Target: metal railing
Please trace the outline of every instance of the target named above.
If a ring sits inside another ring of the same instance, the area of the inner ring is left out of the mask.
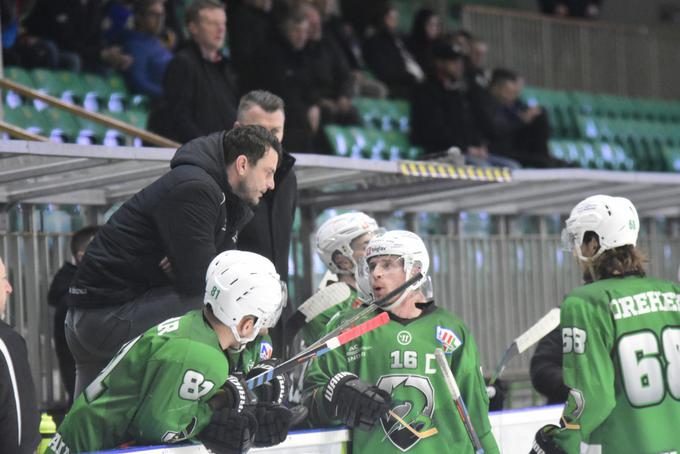
[[[504,67],[516,70],[532,85],[561,89],[601,92],[632,96],[680,99],[680,85],[676,83],[680,72],[680,59],[676,50],[680,42],[680,33],[667,30],[659,30],[601,22],[568,20],[511,10],[474,6],[468,6],[463,9],[462,20],[464,27],[489,42],[488,64],[489,68]]]
[[[0,78],[0,88],[11,90],[21,96],[41,101],[49,105],[73,114],[82,118],[96,122],[109,128],[118,130],[133,137],[138,137],[145,142],[162,147],[178,148],[181,144],[149,131],[141,129],[127,123],[99,113],[89,111],[80,106],[63,101],[55,97],[48,95],[5,78]],[[15,137],[33,139],[24,131],[3,121],[0,124],[0,129],[7,132]]]
[[[561,250],[559,238],[554,235],[527,235],[519,237],[495,236],[480,238],[442,235],[425,237],[431,258],[431,270],[437,303],[458,315],[471,329],[479,348],[482,364],[487,372],[492,369],[509,343],[550,309],[559,305],[566,294],[581,283],[580,273],[571,255]],[[8,306],[8,320],[26,339],[39,400],[46,409],[64,402],[65,396],[59,377],[52,339],[53,310],[47,306],[47,291],[52,278],[64,261],[70,259],[68,234],[21,233],[0,232],[0,254],[8,266],[9,277],[15,289]],[[649,274],[660,278],[675,279],[680,258],[680,238],[662,238],[651,235],[640,241],[639,247],[650,254]],[[513,380],[527,380],[531,350],[509,364],[504,377]],[[299,251],[297,242],[294,250]]]

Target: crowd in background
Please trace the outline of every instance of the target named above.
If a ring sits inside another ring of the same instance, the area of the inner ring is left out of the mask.
[[[230,129],[235,120],[238,97],[253,89],[266,89],[282,97],[286,105],[286,129],[284,147],[293,152],[331,153],[331,147],[322,130],[326,124],[360,125],[360,117],[351,100],[356,97],[408,99],[411,103],[411,143],[424,148],[426,158],[440,157],[453,147],[459,149],[471,164],[546,167],[565,165],[548,156],[549,127],[545,111],[538,106],[526,106],[521,100],[522,78],[507,69],[491,70],[484,65],[488,47],[483,39],[463,30],[445,32],[446,18],[431,9],[420,9],[414,16],[410,33],[402,37],[398,8],[386,1],[363,2],[354,0],[228,0],[226,5],[214,0],[88,0],[77,2],[42,0],[2,0],[3,64],[92,72],[122,72],[131,92],[145,95],[150,99],[148,129],[183,143],[214,131]]]

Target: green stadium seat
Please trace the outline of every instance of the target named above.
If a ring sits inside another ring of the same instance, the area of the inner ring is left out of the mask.
[[[33,80],[28,72],[22,68],[13,66],[10,66],[3,69],[6,78],[29,88],[34,88],[34,84]],[[9,108],[13,109],[26,103],[26,101],[18,94],[10,90],[6,90],[4,101]]]
[[[78,117],[68,112],[55,108],[48,108],[41,112],[43,114],[49,123],[53,135],[57,135],[62,138],[63,141],[68,142],[75,143],[78,141],[81,129],[78,122]]]
[[[4,120],[8,123],[27,130],[32,133],[49,137],[51,130],[49,122],[32,104],[28,104],[11,109],[4,109]]]
[[[324,133],[331,146],[334,155],[345,157],[349,157],[352,152],[352,148],[354,144],[353,139],[349,134],[347,134],[344,127],[333,125],[328,125],[324,127]]]

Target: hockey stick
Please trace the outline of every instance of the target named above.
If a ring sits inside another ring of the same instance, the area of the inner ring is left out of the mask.
[[[247,389],[252,389],[265,383],[272,380],[275,376],[283,374],[291,370],[297,366],[305,362],[320,356],[353,340],[372,330],[388,323],[390,319],[387,312],[383,312],[359,325],[329,339],[322,344],[313,348],[309,348],[292,358],[246,381]]]
[[[517,355],[522,353],[540,340],[557,327],[560,325],[560,308],[554,308],[540,319],[531,327],[515,339],[506,350],[500,360],[497,366],[494,374],[490,381],[488,386],[492,386],[503,372],[510,359]]]
[[[422,273],[418,273],[395,289],[390,292],[382,298],[375,301],[361,310],[351,317],[345,320],[336,328],[314,343],[306,350],[293,357],[292,359],[296,358],[309,350],[317,347],[327,342],[330,338],[334,337],[360,320],[364,317],[372,313],[378,309],[393,298],[399,295],[409,287],[419,281],[423,277]]]
[[[438,433],[438,429],[435,427],[422,432],[418,432],[417,430],[412,427],[404,420],[394,412],[390,409],[388,412],[390,416],[394,418],[404,427],[408,430],[419,439],[423,439],[428,438]]]
[[[306,300],[286,322],[286,328],[292,337],[306,324],[328,309],[348,299],[351,294],[351,287],[345,283],[338,282],[323,288]]]
[[[484,454],[484,450],[473,426],[467,409],[464,402],[454,376],[450,369],[444,353],[442,349],[438,348],[435,351],[435,357],[450,392],[453,398],[460,417],[468,433],[476,454]]]

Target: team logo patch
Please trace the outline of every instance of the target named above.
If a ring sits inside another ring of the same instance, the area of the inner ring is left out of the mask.
[[[260,360],[267,360],[271,358],[273,353],[273,349],[272,345],[268,342],[264,341],[262,341],[260,345]]]
[[[436,326],[436,338],[444,347],[444,353],[450,354],[462,345],[462,342],[454,332],[453,330],[440,326]]]
[[[412,339],[411,333],[407,331],[400,331],[397,335],[397,339],[398,343],[405,346],[410,344]]]

